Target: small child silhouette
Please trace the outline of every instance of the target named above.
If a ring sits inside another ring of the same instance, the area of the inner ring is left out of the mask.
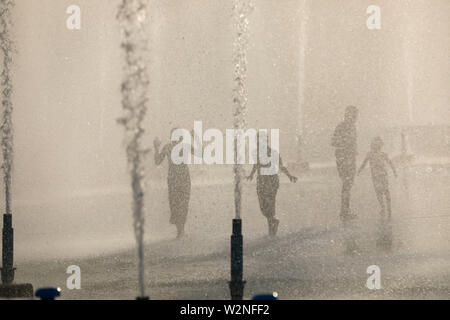
[[[358,176],[369,162],[371,170],[372,179],[377,198],[381,207],[380,215],[384,218],[387,208],[388,217],[391,218],[391,197],[389,189],[389,184],[388,173],[386,169],[386,164],[389,164],[396,178],[397,176],[396,169],[392,162],[389,158],[387,154],[382,151],[384,143],[380,137],[377,137],[372,140],[371,147],[371,151],[367,155],[358,172]]]

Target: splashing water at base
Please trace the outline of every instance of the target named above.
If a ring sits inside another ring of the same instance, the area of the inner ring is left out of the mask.
[[[145,220],[144,209],[144,160],[148,150],[142,149],[141,140],[145,132],[143,123],[147,110],[147,91],[149,83],[145,58],[147,50],[147,43],[145,31],[146,18],[149,0],[122,0],[117,17],[120,23],[123,38],[121,46],[125,55],[125,78],[122,84],[122,104],[124,111],[124,116],[117,121],[125,127],[125,141],[127,158],[131,177],[131,183],[133,195],[133,223],[138,249],[138,264],[140,297],[145,298],[144,259],[144,245],[143,241]]]

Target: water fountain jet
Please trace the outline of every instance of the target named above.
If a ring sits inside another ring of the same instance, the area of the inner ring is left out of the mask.
[[[10,191],[11,183],[11,175],[13,151],[12,112],[13,111],[11,99],[12,87],[10,67],[12,62],[12,43],[9,32],[11,23],[11,11],[14,4],[12,1],[1,1],[0,22],[1,26],[0,41],[0,46],[3,57],[1,79],[1,84],[3,88],[2,93],[2,120],[1,125],[2,137],[1,142],[3,154],[3,161],[2,166],[5,191],[5,209],[6,213],[3,216],[2,245],[2,262],[1,277],[3,285],[11,285],[14,280],[15,269],[13,266],[13,235],[11,205],[11,195]]]
[[[133,200],[133,223],[137,245],[138,261],[138,272],[139,294],[138,300],[144,300],[148,299],[145,293],[144,248],[144,226],[145,222],[144,201],[144,186],[145,174],[144,161],[149,150],[142,148],[142,138],[145,132],[143,124],[147,110],[148,99],[147,94],[149,82],[147,71],[147,64],[145,59],[147,51],[147,37],[145,30],[149,0],[121,0],[117,17],[120,23],[123,40],[121,44],[125,57],[125,65],[124,69],[125,75],[121,90],[122,96],[122,105],[125,115],[117,121],[125,127],[125,141],[127,158],[131,180]]]
[[[13,130],[12,115],[13,111],[12,96],[13,88],[11,71],[13,48],[13,43],[10,36],[11,22],[11,11],[15,4],[13,0],[0,0],[0,50],[3,56],[2,67],[2,72],[0,76],[2,89],[1,95],[2,105],[1,134],[2,132],[1,144],[3,155],[3,161],[2,166],[5,191],[5,209],[6,213],[3,216],[2,243],[2,263],[1,274],[2,286],[0,286],[0,297],[12,298],[33,296],[33,288],[31,284],[13,285],[15,275],[14,260],[14,231],[12,225],[11,196],[11,188],[13,160]]]
[[[246,87],[247,65],[247,47],[249,39],[249,21],[248,17],[253,8],[250,0],[235,0],[234,5],[234,23],[236,30],[236,36],[234,46],[234,55],[235,71],[234,78],[235,86],[233,92],[233,101],[235,106],[234,117],[234,128],[236,133],[235,150],[235,156],[238,156],[238,148],[237,141],[240,141],[240,137],[246,125],[246,117],[248,97]],[[243,281],[243,242],[241,212],[242,189],[243,171],[240,161],[235,161],[234,170],[234,183],[235,187],[234,191],[235,205],[235,219],[233,219],[233,232],[231,238],[231,281],[229,282],[230,292],[232,300],[243,300],[245,281]]]

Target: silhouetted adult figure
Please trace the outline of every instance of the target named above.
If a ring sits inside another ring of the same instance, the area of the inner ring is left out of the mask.
[[[258,134],[257,151],[257,157],[256,155],[257,162],[253,167],[251,174],[247,178],[247,180],[251,181],[257,172],[257,192],[260,208],[263,215],[267,218],[269,233],[270,236],[275,236],[278,230],[279,220],[275,218],[276,212],[276,198],[279,187],[279,176],[278,172],[282,171],[294,184],[298,178],[290,174],[288,170],[283,164],[280,156],[278,153],[279,161],[278,168],[270,174],[262,174],[262,168],[268,168],[272,165],[270,163],[265,165],[260,162],[259,151],[260,145],[259,140],[259,136]],[[267,154],[269,158],[273,152],[277,152],[267,146]]]
[[[332,145],[335,149],[335,153],[337,168],[339,176],[342,181],[341,206],[341,210],[340,215],[342,220],[354,219],[357,216],[351,212],[350,206],[351,190],[355,180],[356,172],[357,140],[357,133],[355,124],[357,120],[359,111],[355,106],[349,106],[346,108],[344,120],[336,127],[332,140]]]
[[[184,229],[188,214],[191,188],[191,182],[189,169],[187,164],[183,163],[179,164],[175,164],[172,160],[171,154],[174,147],[182,142],[183,138],[182,137],[177,141],[172,141],[164,146],[160,151],[161,142],[157,137],[154,141],[155,155],[155,161],[156,165],[160,165],[167,157],[169,165],[168,172],[168,189],[170,212],[170,223],[175,225],[177,228],[177,238],[180,238],[184,236]]]

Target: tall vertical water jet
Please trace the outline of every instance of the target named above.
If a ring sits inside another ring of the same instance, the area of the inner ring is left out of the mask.
[[[232,300],[242,300],[245,283],[243,280],[243,245],[242,228],[241,211],[242,191],[243,169],[239,160],[238,141],[241,141],[240,136],[246,126],[246,119],[248,96],[246,87],[247,67],[247,48],[249,40],[249,15],[253,8],[250,0],[235,0],[233,9],[234,15],[234,26],[236,31],[236,35],[234,45],[234,81],[235,85],[233,91],[234,115],[234,128],[236,133],[235,148],[235,157],[237,157],[234,167],[234,187],[235,209],[235,218],[233,221],[233,233],[231,237],[231,272],[230,291]]]
[[[3,156],[2,170],[4,174],[5,194],[5,206],[7,215],[11,213],[11,176],[13,161],[13,136],[12,119],[13,107],[11,98],[13,90],[11,75],[13,45],[10,37],[11,15],[11,11],[14,5],[14,1],[10,0],[1,0],[0,15],[0,48],[3,56],[2,67],[2,72],[0,77],[2,88],[2,117],[1,130],[2,136],[1,140]]]
[[[305,161],[304,152],[305,142],[304,144],[305,127],[305,123],[304,119],[305,109],[306,83],[306,74],[308,39],[308,33],[309,29],[308,26],[311,8],[311,5],[308,0],[302,0],[300,3],[300,32],[299,69],[299,78],[298,82],[299,88],[298,94],[299,94],[297,116],[297,130],[296,134],[297,138],[297,162],[301,170],[308,170],[309,164]]]
[[[117,121],[125,127],[125,142],[128,164],[131,177],[131,182],[133,201],[133,223],[138,252],[138,275],[140,299],[146,299],[145,290],[144,263],[144,226],[145,222],[144,201],[144,186],[145,170],[144,165],[145,157],[149,150],[142,147],[142,139],[145,132],[143,125],[148,106],[148,99],[147,94],[149,83],[146,58],[147,52],[147,36],[145,30],[149,0],[122,0],[117,16],[121,26],[122,40],[121,46],[124,52],[125,62],[124,72],[125,76],[121,88],[124,116]]]
[[[234,5],[234,25],[236,29],[236,35],[234,45],[234,81],[235,85],[233,91],[234,115],[234,127],[236,134],[237,141],[240,141],[239,136],[244,133],[242,131],[246,126],[246,120],[248,97],[246,86],[247,70],[247,48],[249,40],[249,21],[248,17],[253,8],[250,0],[235,0]],[[242,171],[242,167],[237,160],[234,169],[235,193],[235,207],[236,219],[241,219],[241,209],[242,179],[243,175]],[[235,155],[239,156],[237,146],[235,142]]]
[[[409,153],[410,149],[408,142],[409,128],[416,125],[416,121],[414,105],[414,47],[416,46],[415,41],[417,35],[415,31],[413,20],[411,20],[411,15],[413,12],[413,2],[406,0],[403,6],[405,11],[403,16],[401,32],[403,33],[402,46],[403,74],[405,81],[405,90],[406,116],[400,132],[400,155],[399,159],[401,164],[402,179],[407,198],[410,199],[409,167],[415,156]]]
[[[0,49],[2,53],[2,71],[0,76],[2,89],[1,94],[2,99],[1,142],[3,157],[3,161],[2,165],[5,193],[5,213],[3,217],[2,248],[2,270],[1,268],[2,283],[9,286],[14,280],[13,241],[12,214],[11,209],[11,178],[13,162],[13,130],[12,117],[13,109],[12,98],[13,86],[11,76],[11,72],[13,45],[10,34],[11,26],[11,12],[14,5],[14,0],[0,0]]]
[[[13,88],[11,67],[13,60],[13,43],[10,32],[12,23],[11,18],[12,10],[15,4],[13,0],[0,0],[0,48],[2,56],[2,71],[0,75],[2,108],[1,129],[1,143],[3,155],[3,161],[2,166],[5,189],[5,213],[3,217],[2,242],[2,266],[1,271],[2,285],[0,285],[0,298],[31,298],[33,295],[33,286],[30,284],[13,284],[15,275],[14,260],[14,231],[12,227],[11,190],[13,159],[13,126],[12,117],[13,111],[12,96]]]
[[[306,64],[308,41],[308,24],[311,10],[309,0],[302,0],[300,3],[300,33],[299,68],[299,102],[298,107],[297,130],[297,134],[301,137],[304,133],[304,109],[306,89]]]
[[[404,62],[406,85],[405,83],[406,91],[405,89],[406,95],[407,111],[408,115],[407,119],[408,125],[412,125],[415,123],[413,99],[414,90],[413,71],[413,67],[410,49],[409,48],[406,43],[404,43],[403,52],[403,56]],[[403,41],[406,42],[406,40]]]
[[[407,114],[406,121],[406,126],[412,126],[415,122],[413,99],[414,89],[414,71],[413,56],[415,44],[415,40],[417,37],[415,30],[415,20],[410,18],[412,17],[414,6],[414,1],[406,0],[403,5],[404,12],[402,16],[402,23],[401,32],[403,33],[402,44],[403,71],[405,80],[406,110]]]

